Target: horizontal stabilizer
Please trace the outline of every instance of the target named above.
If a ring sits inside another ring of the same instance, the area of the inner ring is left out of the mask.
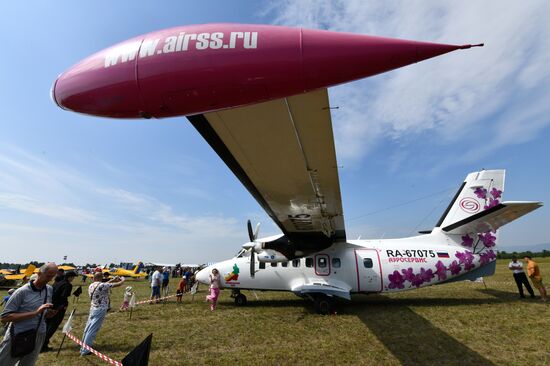
[[[511,201],[501,203],[484,211],[466,218],[448,226],[442,228],[442,230],[448,233],[453,234],[482,233],[483,232],[494,231],[501,227],[542,206],[542,202],[519,202]]]

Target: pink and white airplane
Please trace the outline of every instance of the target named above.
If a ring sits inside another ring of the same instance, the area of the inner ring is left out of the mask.
[[[61,108],[87,114],[117,118],[155,118],[186,116],[283,232],[279,235],[260,239],[248,224],[250,240],[236,257],[205,268],[197,276],[200,282],[208,283],[208,274],[214,266],[223,274],[222,287],[235,289],[237,305],[247,301],[240,289],[285,290],[313,299],[319,312],[330,312],[335,298],[350,299],[353,293],[392,292],[489,275],[495,270],[496,229],[541,206],[541,202],[503,202],[504,170],[486,170],[469,174],[434,229],[423,235],[400,239],[376,240],[347,240],[345,230],[327,87],[371,76],[460,49],[473,47],[402,40],[345,33],[263,25],[209,24],[173,28],[139,36],[94,54],[59,76],[52,89],[52,98]]]

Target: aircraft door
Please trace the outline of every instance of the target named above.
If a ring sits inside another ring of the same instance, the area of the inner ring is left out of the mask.
[[[358,284],[357,282],[358,292],[378,292],[382,291],[382,277],[380,261],[377,250],[372,249],[355,250],[357,272],[357,276]]]
[[[319,276],[326,276],[330,275],[331,270],[330,265],[330,259],[328,255],[326,254],[319,254],[314,256],[315,260],[315,274]]]

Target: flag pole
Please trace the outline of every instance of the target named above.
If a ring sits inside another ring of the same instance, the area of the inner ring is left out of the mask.
[[[62,341],[57,352],[56,357],[56,359],[59,355],[63,345],[66,338],[66,334],[65,329],[63,329],[64,331],[63,330],[64,337],[63,335]],[[74,314],[76,310],[74,307],[70,314],[66,324],[65,324],[64,328],[66,327],[67,327],[67,323],[72,322],[72,317]],[[69,328],[70,328],[70,323],[68,327]],[[71,330],[67,330],[69,331]]]
[[[59,355],[62,347],[66,338],[66,334],[64,333],[61,344],[60,345],[56,355],[56,357],[57,359]]]

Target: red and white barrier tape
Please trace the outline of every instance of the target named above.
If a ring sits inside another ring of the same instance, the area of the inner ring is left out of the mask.
[[[122,366],[124,365],[120,362],[115,360],[101,353],[89,346],[69,332],[68,333],[67,331],[66,336],[83,348],[89,351],[101,359],[107,362],[112,365],[118,366]]]
[[[171,295],[164,297],[162,297],[158,299],[149,300],[145,300],[137,302],[136,301],[136,305],[139,305],[147,303],[151,303],[163,300],[174,297],[178,296],[174,294],[175,295]]]

